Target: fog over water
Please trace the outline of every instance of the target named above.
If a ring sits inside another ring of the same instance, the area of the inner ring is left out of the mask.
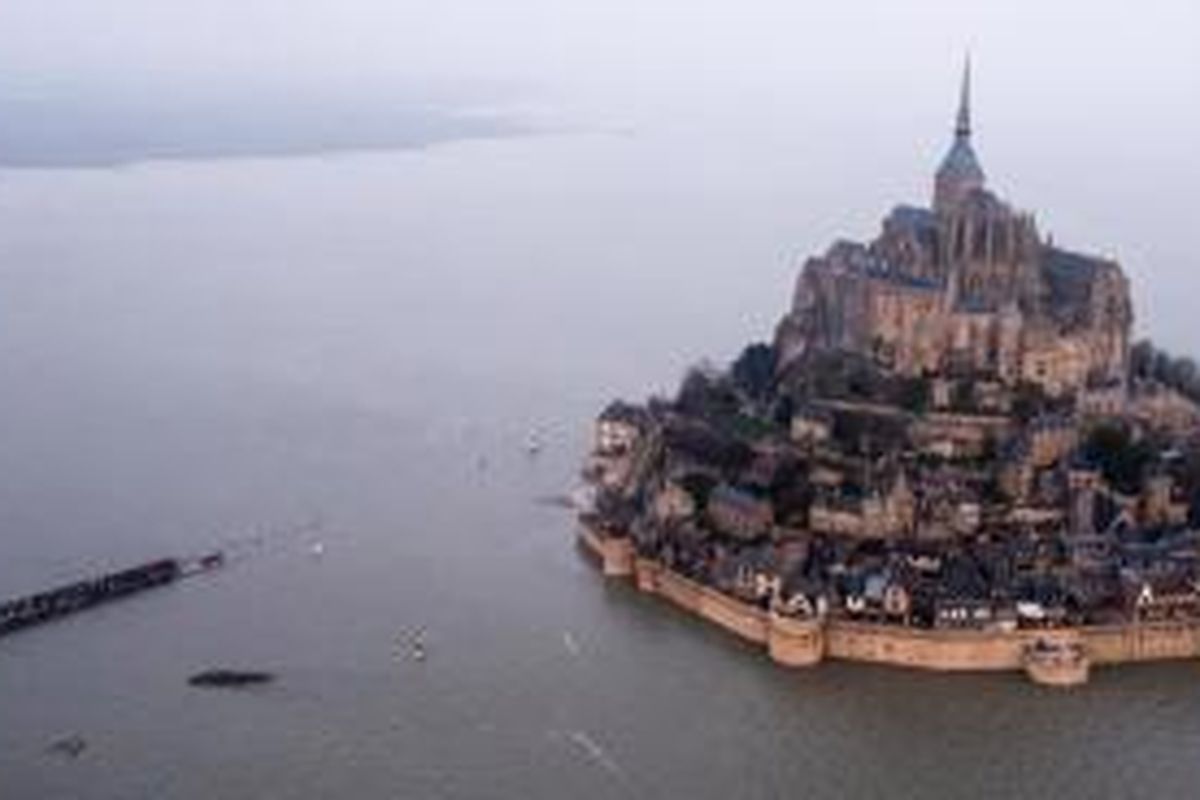
[[[799,260],[841,236],[867,238],[893,203],[923,201],[948,139],[964,49],[974,52],[977,150],[994,186],[1066,246],[1120,257],[1133,280],[1140,330],[1177,349],[1200,355],[1192,308],[1200,265],[1192,245],[1200,138],[1200,11],[1190,2],[949,3],[609,3],[592,8],[547,2],[401,4],[378,2],[12,2],[0,8],[0,597],[144,559],[226,546],[239,557],[228,571],[4,640],[0,647],[0,797],[330,797],[662,796],[959,797],[970,794],[1073,797],[1190,796],[1200,777],[1193,754],[1200,731],[1195,664],[1100,671],[1082,692],[1052,695],[1013,676],[933,676],[834,664],[796,674],[649,599],[604,583],[574,552],[570,517],[537,501],[573,485],[594,414],[611,396],[670,392],[689,363],[732,358],[747,340],[767,337],[788,302]],[[250,695],[203,694],[184,685],[190,672],[223,664],[278,670],[279,683]],[[429,660],[397,658],[396,640],[418,625],[428,630]],[[77,732],[90,746],[74,761],[45,752],[49,742]],[[531,429],[547,442],[537,459],[523,453]]]

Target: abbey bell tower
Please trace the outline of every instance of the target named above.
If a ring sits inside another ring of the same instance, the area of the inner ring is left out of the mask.
[[[933,206],[936,211],[944,211],[956,206],[973,191],[981,189],[985,186],[985,176],[971,144],[970,86],[971,78],[969,58],[965,65],[961,89],[960,101],[954,133],[954,140],[950,150],[943,160],[936,174]]]

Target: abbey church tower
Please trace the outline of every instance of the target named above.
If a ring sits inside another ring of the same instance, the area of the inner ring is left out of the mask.
[[[964,69],[953,142],[935,175],[933,209],[938,219],[939,261],[944,267],[951,290],[948,300],[956,310],[1000,312],[1012,305],[1029,312],[1037,302],[1036,268],[1039,246],[1038,236],[1032,218],[1015,211],[987,189],[985,175],[971,142],[971,74],[969,60]]]
[[[933,207],[937,212],[953,208],[972,192],[984,189],[986,179],[971,142],[971,73],[969,59],[965,66],[961,85],[959,105],[951,148],[936,172]]]

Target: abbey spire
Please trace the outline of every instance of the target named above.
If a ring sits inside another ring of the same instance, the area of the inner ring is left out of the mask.
[[[985,183],[985,176],[971,144],[971,64],[968,56],[964,69],[960,93],[960,100],[954,132],[954,139],[950,150],[943,160],[936,174],[934,198],[934,209],[940,211],[948,210],[956,205],[974,190],[982,189]]]
[[[965,63],[961,87],[960,102],[955,130],[955,138],[965,137],[969,139],[971,132],[970,111],[971,65],[969,55]]]

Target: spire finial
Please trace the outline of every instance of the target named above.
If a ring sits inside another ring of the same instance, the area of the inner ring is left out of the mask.
[[[962,81],[960,101],[955,132],[956,137],[969,138],[971,134],[970,103],[971,73],[971,60],[969,51],[966,56]]]

